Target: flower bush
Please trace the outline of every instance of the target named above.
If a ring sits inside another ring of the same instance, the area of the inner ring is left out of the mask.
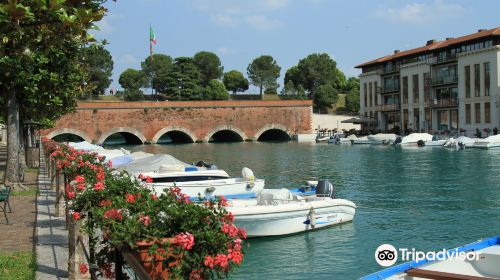
[[[61,145],[44,139],[44,146],[57,168],[63,172],[67,179],[65,194],[68,204],[68,213],[75,220],[84,219],[83,229],[91,239],[91,244],[96,251],[95,259],[101,276],[114,277],[111,264],[114,260],[114,248],[128,247],[135,249],[138,243],[144,241],[160,241],[169,237],[172,242],[156,242],[150,247],[149,254],[171,252],[181,259],[177,262],[171,262],[163,269],[168,270],[169,277],[187,279],[208,279],[225,277],[236,266],[241,264],[243,260],[242,242],[246,237],[246,233],[234,225],[234,217],[225,210],[226,201],[223,197],[198,204],[192,203],[186,195],[178,188],[171,188],[158,196],[149,187],[150,178],[143,177],[137,178],[124,171],[113,170],[110,164],[106,164],[104,159],[96,154],[77,151],[65,145]]]

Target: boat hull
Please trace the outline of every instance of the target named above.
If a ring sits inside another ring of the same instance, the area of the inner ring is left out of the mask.
[[[243,180],[240,178],[232,178],[228,179],[212,180],[187,182],[169,183],[156,183],[152,184],[152,188],[157,195],[161,195],[166,190],[175,186],[180,188],[183,193],[191,197],[205,197],[227,195],[256,193],[264,188],[265,181],[261,179],[258,179],[252,182]]]
[[[355,205],[350,201],[338,199],[333,199],[339,203],[327,205],[323,204],[319,204],[314,207],[314,203],[303,202],[299,207],[286,207],[268,206],[255,206],[262,207],[262,211],[268,213],[245,213],[244,207],[229,207],[228,211],[232,212],[235,218],[235,224],[239,227],[245,229],[249,237],[278,236],[308,231],[347,222],[352,221],[355,213]],[[311,204],[314,209],[315,219],[311,217]],[[279,208],[283,211],[269,211],[272,207]]]

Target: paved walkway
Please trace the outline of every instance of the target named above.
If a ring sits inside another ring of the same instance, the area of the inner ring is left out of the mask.
[[[37,258],[37,263],[36,280],[68,279],[68,232],[65,228],[65,217],[54,217],[56,200],[55,191],[51,190],[51,183],[48,174],[48,168],[45,163],[43,152],[40,161],[40,166],[38,180],[38,184],[39,190],[37,208],[36,234],[37,238],[36,250]]]

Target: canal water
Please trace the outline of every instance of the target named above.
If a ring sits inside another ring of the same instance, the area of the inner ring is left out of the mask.
[[[328,179],[335,185],[338,196],[355,202],[358,207],[353,222],[312,232],[281,237],[252,239],[248,243],[244,263],[231,275],[231,279],[357,279],[362,276],[381,269],[374,259],[375,248],[387,242],[398,248],[412,248],[423,251],[436,251],[445,248],[452,248],[484,238],[500,234],[500,150],[460,150],[437,148],[399,148],[380,146],[305,144],[292,142],[288,143],[241,143],[219,144],[151,145],[126,147],[135,151],[139,150],[155,153],[169,153],[186,162],[203,161],[216,164],[233,176],[240,176],[242,167],[246,166],[252,169],[257,177],[266,179],[266,188],[297,187],[306,180],[317,179]]]

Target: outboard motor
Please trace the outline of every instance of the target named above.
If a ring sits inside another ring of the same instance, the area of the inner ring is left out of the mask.
[[[209,168],[211,167],[211,165],[203,161],[199,161],[195,164],[192,164],[198,167],[202,167]]]
[[[458,142],[458,147],[461,149],[465,149],[465,144],[461,141]]]
[[[400,136],[398,136],[395,140],[393,144],[393,145],[397,145],[401,143],[402,143],[402,137]]]
[[[425,142],[422,140],[418,140],[417,142],[417,146],[420,147],[424,147],[425,146]]]
[[[335,198],[335,193],[333,184],[329,181],[325,180],[320,180],[317,185],[316,190],[316,195],[323,197],[326,197]]]

